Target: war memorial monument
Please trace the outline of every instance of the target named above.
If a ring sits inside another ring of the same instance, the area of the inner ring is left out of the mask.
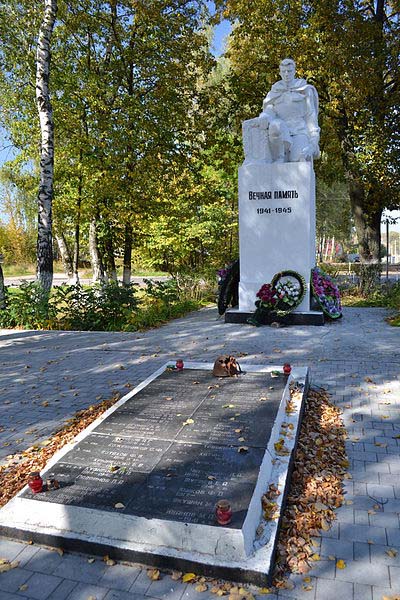
[[[274,84],[264,100],[260,116],[243,122],[243,140],[245,159],[239,170],[239,226],[240,262],[239,307],[226,312],[226,322],[245,322],[255,309],[256,294],[263,284],[270,281],[275,274],[288,270],[298,272],[306,281],[306,292],[301,303],[290,316],[291,323],[323,325],[323,313],[310,310],[310,273],[315,264],[315,179],[312,160],[319,158],[318,95],[316,89],[304,80],[295,78],[295,62],[285,58],[280,65],[281,80]]]
[[[167,363],[120,400],[55,455],[42,471],[43,488],[35,490],[27,486],[0,510],[0,534],[37,543],[160,567],[266,585],[271,581],[276,546],[309,380],[309,369],[246,364],[238,377],[213,376],[214,355],[208,363],[190,362],[184,357],[175,364]],[[280,69],[282,78],[266,96],[260,117],[243,123],[245,160],[240,170],[240,249],[241,271],[238,310],[230,314],[243,315],[253,312],[256,292],[274,273],[289,268],[298,270],[308,282],[310,270],[314,265],[315,216],[313,159],[319,156],[318,98],[314,87],[295,77],[294,61],[283,60]],[[309,288],[298,311],[299,319],[316,318],[311,316]]]

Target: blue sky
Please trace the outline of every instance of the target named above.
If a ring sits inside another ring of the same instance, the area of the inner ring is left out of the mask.
[[[213,54],[217,57],[221,55],[224,52],[226,39],[231,30],[231,23],[225,20],[215,27],[214,33],[214,37],[212,47]]]

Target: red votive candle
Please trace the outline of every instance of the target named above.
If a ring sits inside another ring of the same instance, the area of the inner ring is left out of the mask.
[[[289,375],[291,372],[291,365],[289,363],[285,363],[283,366],[283,372],[285,375]]]
[[[176,362],[176,369],[179,370],[183,370],[184,366],[184,363],[182,359],[178,359]]]
[[[30,488],[33,493],[37,493],[42,492],[43,486],[43,481],[41,477],[39,472],[33,472],[29,474],[28,484]]]
[[[232,519],[232,511],[231,506],[228,500],[221,499],[216,505],[216,517],[218,524],[222,525],[226,525],[230,523]]]

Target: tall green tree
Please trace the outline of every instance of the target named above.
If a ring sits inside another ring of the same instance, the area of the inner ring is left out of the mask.
[[[238,121],[258,113],[263,95],[277,78],[279,62],[284,57],[295,58],[299,73],[316,86],[320,96],[320,109],[322,159],[316,166],[318,175],[328,181],[341,176],[346,179],[362,260],[379,259],[380,223],[383,208],[396,206],[400,203],[398,182],[400,170],[400,150],[399,143],[400,117],[399,2],[380,0],[369,2],[362,0],[321,0],[317,2],[296,0],[289,3],[284,0],[265,1],[255,0],[250,9],[247,0],[225,0],[218,4],[225,17],[231,19],[233,26],[228,52],[232,67],[231,87],[237,106]]]

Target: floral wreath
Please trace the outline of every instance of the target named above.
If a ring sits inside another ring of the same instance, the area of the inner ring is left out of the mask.
[[[306,290],[306,282],[304,277],[297,272],[292,270],[286,270],[279,273],[275,274],[271,281],[271,286],[277,291],[278,299],[276,307],[278,314],[283,315],[291,312],[300,305],[304,298]],[[281,281],[288,277],[295,279],[298,285],[294,285],[291,281]]]
[[[306,287],[306,282],[303,276],[297,272],[292,270],[284,270],[274,275],[270,283],[263,284],[256,295],[258,299],[255,303],[256,307],[255,313],[248,320],[249,323],[257,326],[265,322],[265,317],[273,312],[280,317],[287,315],[300,305],[304,298]],[[296,284],[289,279],[285,281],[285,278],[290,278],[295,280]]]
[[[332,278],[318,267],[316,267],[311,270],[311,287],[312,293],[318,304],[325,315],[331,319],[336,319],[342,317],[342,309],[339,288],[334,282]]]

